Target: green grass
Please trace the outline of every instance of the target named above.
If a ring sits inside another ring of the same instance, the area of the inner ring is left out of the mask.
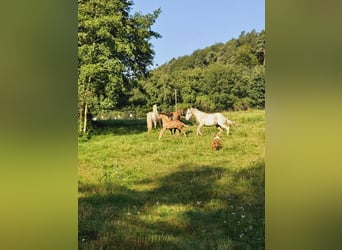
[[[159,129],[147,134],[144,120],[114,121],[110,123],[102,123],[98,133],[89,140],[79,142],[79,249],[257,249],[264,249],[264,192],[265,112],[260,110],[226,113],[227,118],[236,121],[236,126],[232,128],[229,136],[221,134],[222,150],[212,152],[211,141],[218,130],[214,127],[202,127],[203,137],[196,136],[196,125],[185,121],[190,126],[185,128],[189,137],[171,135],[169,131],[165,132],[161,140],[158,140]]]

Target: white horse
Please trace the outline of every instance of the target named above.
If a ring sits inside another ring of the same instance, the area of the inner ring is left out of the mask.
[[[221,133],[223,128],[227,130],[227,135],[229,135],[229,132],[230,126],[234,125],[234,122],[229,120],[224,116],[220,113],[211,113],[209,114],[201,111],[195,108],[188,108],[186,114],[186,120],[188,120],[193,116],[194,116],[198,124],[199,124],[197,128],[197,135],[202,135],[201,131],[199,130],[204,126],[215,126],[221,131],[218,133]]]
[[[153,110],[152,112],[148,112],[146,117],[148,133],[149,132],[151,131],[153,127],[156,129],[158,124],[160,127],[160,121],[159,114],[157,109],[157,105],[155,103],[153,106]]]

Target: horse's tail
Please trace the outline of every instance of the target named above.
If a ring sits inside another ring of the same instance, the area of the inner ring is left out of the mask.
[[[147,123],[147,128],[149,133],[152,129],[152,120],[151,113],[147,113],[146,119]]]
[[[228,125],[229,126],[234,126],[235,124],[235,122],[230,120],[226,118],[226,122]]]

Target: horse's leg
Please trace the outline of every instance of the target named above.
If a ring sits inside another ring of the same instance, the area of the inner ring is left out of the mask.
[[[160,140],[163,134],[166,129],[167,128],[162,128],[159,134],[158,140],[159,138]]]
[[[203,126],[203,124],[199,124],[197,128],[197,136],[200,135],[202,136],[202,134],[200,130]]]
[[[221,127],[219,126],[216,127],[220,130],[219,131],[218,135],[220,135],[222,132],[223,131]]]
[[[227,135],[229,135],[230,129],[230,127],[228,126],[226,127],[227,133]]]
[[[148,132],[150,132],[152,128],[152,121],[149,113],[148,113],[146,118],[147,122],[147,128]]]
[[[221,125],[220,123],[220,127],[221,127],[227,130],[227,135],[229,135],[229,133],[230,127],[224,124]],[[222,130],[222,129],[221,128],[221,130]]]
[[[175,131],[178,131],[174,133],[176,133],[177,138],[182,132],[186,137],[184,130],[183,131],[182,127],[178,126],[179,127],[175,128]]]

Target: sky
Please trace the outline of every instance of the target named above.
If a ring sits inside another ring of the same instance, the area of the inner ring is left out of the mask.
[[[162,38],[155,39],[151,39],[155,53],[153,68],[161,65],[169,61],[173,58],[192,54],[195,50],[200,49],[219,43],[224,43],[234,38],[238,38],[242,31],[251,32],[253,29],[258,32],[265,29],[265,0],[165,0],[133,0],[134,4],[130,13],[139,12],[143,14],[151,13],[160,7],[161,13],[152,27],[152,30],[161,34]]]

